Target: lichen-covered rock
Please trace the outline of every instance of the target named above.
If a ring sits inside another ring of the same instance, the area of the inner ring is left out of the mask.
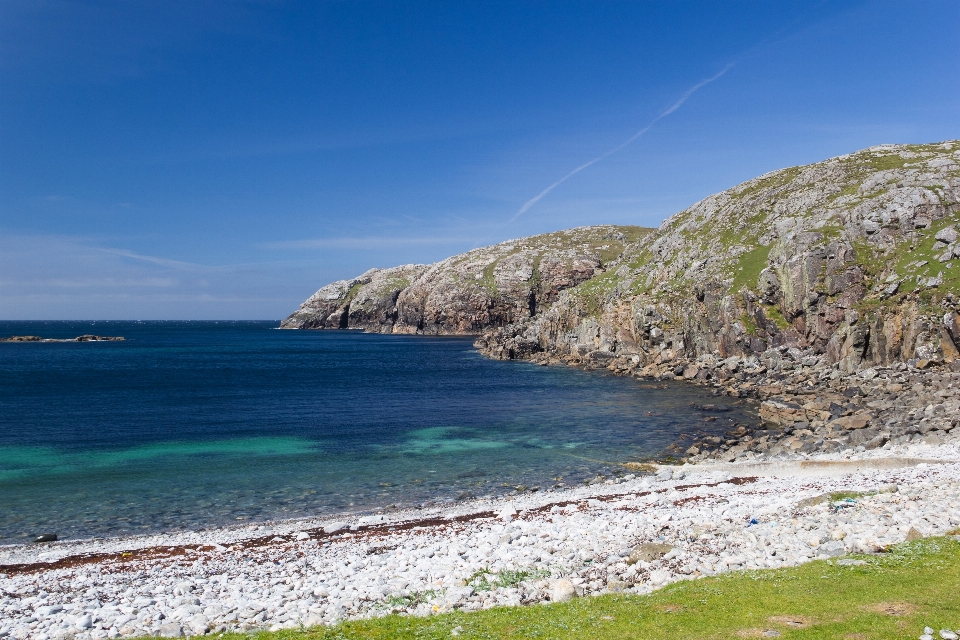
[[[323,287],[301,305],[300,309],[283,321],[280,327],[316,329],[354,328],[373,332],[442,335],[458,334],[475,335],[491,327],[507,325],[533,316],[556,300],[560,292],[592,278],[616,263],[629,243],[635,242],[652,231],[642,227],[607,226],[579,228],[510,241],[474,250],[431,265],[410,265],[388,269],[373,269],[354,279],[335,282]]]
[[[848,373],[898,361],[949,362],[960,358],[960,295],[960,141],[925,145],[883,145],[811,165],[775,171],[709,197],[668,219],[656,231],[633,227],[595,226],[509,241],[456,256],[435,264],[371,270],[355,279],[336,282],[322,288],[281,324],[286,328],[357,328],[375,332],[432,334],[478,334],[477,347],[491,357],[506,359],[550,356],[597,367],[619,363],[699,379],[714,369],[688,365],[701,357],[739,358],[753,367],[793,368],[804,358]],[[720,372],[723,376],[742,375],[746,368]],[[780,357],[790,349],[797,357]]]
[[[628,247],[616,268],[562,292],[550,309],[515,324],[492,328],[477,341],[478,348],[496,358],[517,358],[545,352],[588,364],[594,350],[632,360],[636,366],[689,361],[710,353],[722,358],[765,354],[769,349],[799,349],[846,372],[913,359],[948,362],[957,357],[955,318],[960,290],[960,260],[953,259],[960,202],[960,142],[926,145],[884,145],[811,165],[775,171],[708,198],[666,220],[655,233]]]
[[[350,326],[361,326],[372,331],[388,332],[396,318],[396,302],[399,294],[428,268],[424,265],[407,265],[386,269],[371,269],[355,279],[337,281],[323,287],[302,303],[299,309],[281,323],[281,328],[326,329],[346,328]]]

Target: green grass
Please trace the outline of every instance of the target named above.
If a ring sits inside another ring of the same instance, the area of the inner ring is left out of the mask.
[[[942,270],[944,278],[944,284],[941,288],[955,292],[960,281],[960,270],[953,260],[954,266],[948,269],[944,264],[939,262],[936,258],[943,250],[934,250],[935,234],[945,226],[957,223],[957,217],[955,213],[947,218],[934,222],[930,228],[922,231],[920,239],[911,250],[909,242],[903,242],[898,245],[891,259],[895,264],[895,272],[902,277],[914,276],[929,277],[937,276]],[[918,283],[914,280],[907,280],[901,287],[901,291],[915,291]],[[926,260],[927,264],[922,267],[911,266],[914,262]]]
[[[884,555],[859,557],[868,563],[861,566],[841,566],[823,560],[788,569],[739,572],[716,577],[678,583],[646,596],[611,595],[578,599],[569,603],[493,609],[472,613],[456,612],[423,618],[396,615],[344,623],[335,627],[248,635],[226,634],[223,638],[290,639],[447,639],[455,628],[460,638],[587,638],[591,640],[723,638],[760,637],[765,630],[777,630],[784,640],[809,639],[892,640],[919,636],[927,624],[935,629],[960,627],[960,544],[950,538],[933,538],[899,545]]]
[[[760,192],[764,192],[784,187],[793,181],[804,167],[800,166],[796,166],[780,170],[765,178],[757,181],[738,192],[733,192],[732,197],[740,199],[746,199]]]
[[[376,291],[377,296],[383,296],[398,291],[402,290],[410,286],[411,282],[408,278],[400,277],[392,277],[383,282]]]
[[[878,292],[872,292],[854,307],[865,315],[883,309],[892,309],[902,304],[905,297],[915,297],[923,312],[939,312],[939,301],[946,293],[960,293],[960,261],[953,260],[946,264],[938,262],[937,258],[943,250],[934,250],[935,234],[944,227],[958,222],[958,216],[954,213],[944,219],[934,221],[930,228],[918,231],[915,243],[902,239],[892,251],[885,255],[863,242],[854,243],[855,254],[858,262],[868,278],[874,282],[891,268],[901,281],[899,292],[893,296],[881,299]],[[919,285],[916,276],[923,278],[935,277],[941,273],[944,281],[939,287],[927,289]],[[916,266],[919,261],[927,261],[924,266]]]
[[[386,610],[401,609],[427,602],[438,595],[435,590],[426,590],[412,593],[406,596],[394,595],[385,599],[380,608]]]
[[[742,254],[735,269],[735,273],[733,282],[731,286],[730,291],[734,293],[738,292],[745,287],[756,291],[760,273],[767,265],[767,259],[771,250],[772,245],[765,246],[759,245],[754,248]]]
[[[740,316],[740,321],[744,328],[745,332],[749,335],[754,336],[758,336],[758,328],[755,319],[750,315],[745,313]]]
[[[346,304],[352,301],[356,296],[364,285],[358,282],[352,286],[344,297],[342,304]]]
[[[785,330],[791,327],[791,325],[776,306],[772,305],[762,305],[763,310],[766,317],[773,321],[780,330]]]
[[[488,568],[476,572],[465,581],[467,585],[474,587],[476,591],[487,591],[501,587],[514,587],[526,580],[537,580],[549,576],[549,572],[541,570],[509,570],[505,569],[493,574]]]
[[[610,298],[614,290],[620,281],[616,273],[612,271],[607,271],[588,280],[571,289],[571,294],[578,298],[587,314],[593,316],[599,315]]]
[[[655,229],[636,226],[605,225],[589,230],[573,229],[523,238],[515,244],[514,248],[499,255],[483,269],[482,278],[476,284],[486,290],[489,295],[494,296],[498,295],[498,289],[495,278],[495,271],[498,265],[522,251],[531,252],[534,265],[534,281],[540,278],[539,267],[544,254],[551,251],[573,250],[595,255],[605,265],[619,258],[627,246],[637,242],[656,230]],[[622,234],[622,239],[607,237],[612,233]],[[474,252],[470,252],[461,260],[469,260]],[[480,250],[485,252],[489,247]]]
[[[876,154],[872,154],[859,159],[861,166],[869,168],[872,172],[904,168],[908,163],[922,161],[924,158],[914,158],[912,159],[904,158],[898,153]]]
[[[850,499],[858,499],[869,495],[873,495],[877,492],[871,492],[841,491],[837,492],[831,493],[829,497],[831,501],[835,502]]]

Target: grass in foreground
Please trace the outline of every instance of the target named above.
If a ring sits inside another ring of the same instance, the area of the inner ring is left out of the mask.
[[[647,596],[611,595],[579,599],[569,603],[493,609],[474,613],[457,612],[425,618],[398,616],[344,623],[336,627],[253,634],[225,634],[220,638],[270,640],[292,639],[469,638],[520,638],[661,639],[780,637],[784,638],[869,640],[917,638],[925,627],[958,629],[960,622],[960,543],[950,538],[931,538],[895,546],[889,553],[878,556],[859,556],[867,565],[843,566],[820,561],[789,569],[741,572],[675,584]]]

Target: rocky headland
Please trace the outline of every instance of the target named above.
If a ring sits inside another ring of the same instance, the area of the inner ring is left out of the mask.
[[[338,281],[324,286],[302,304],[299,309],[281,323],[284,329],[358,329],[370,332],[431,335],[477,335],[492,327],[506,326],[538,315],[557,301],[560,292],[588,281],[615,264],[628,246],[653,231],[640,227],[602,225],[575,229],[508,241],[455,256],[431,265],[407,265],[384,269],[372,269],[354,279]]]
[[[281,324],[285,328],[350,328],[387,333],[478,335],[475,346],[489,357],[601,368],[646,379],[682,378],[713,387],[715,392],[759,401],[760,429],[741,425],[727,437],[676,443],[674,457],[735,459],[860,448],[868,449],[920,440],[932,443],[958,436],[960,368],[960,141],[921,145],[883,145],[813,164],[771,172],[705,199],[666,220],[659,228],[596,226],[509,241],[456,256],[435,264],[373,269],[357,278],[324,286]]]

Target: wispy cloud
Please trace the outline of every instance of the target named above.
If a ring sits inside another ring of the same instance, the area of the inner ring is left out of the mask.
[[[684,104],[695,92],[704,86],[715,81],[725,74],[735,63],[730,63],[716,74],[694,85],[688,89],[669,107],[660,113],[644,127],[620,144],[579,166],[523,204],[516,214],[510,218],[510,222],[514,221],[520,216],[526,212],[544,197],[557,187],[578,173],[626,147],[638,139],[653,127],[657,122],[671,114]]]
[[[153,278],[149,277],[137,278],[126,278],[106,277],[92,278],[88,277],[72,278],[57,278],[39,279],[26,276],[18,279],[14,278],[3,278],[3,284],[9,286],[18,286],[41,287],[51,289],[111,288],[175,287],[181,284],[179,280],[172,278]]]
[[[160,257],[104,244],[107,239],[56,235],[19,235],[0,228],[0,319],[63,318],[223,318],[227,317],[282,318],[316,287],[316,281],[330,281],[342,276],[338,273],[327,274],[302,261],[262,262],[241,264],[207,265]],[[300,264],[301,268],[288,268],[292,264]]]
[[[173,260],[160,257],[138,254],[132,251],[121,249],[113,249],[97,248],[97,250],[102,252],[138,260],[162,266],[185,271],[195,271],[209,268],[204,265],[193,263]]]
[[[361,237],[320,238],[272,242],[263,244],[264,248],[273,249],[378,249],[400,246],[423,245],[437,245],[467,241],[468,239],[461,237],[443,237],[439,236],[417,237],[368,236]]]
[[[221,272],[269,265],[290,263],[290,261],[272,261],[215,265],[208,265],[174,260],[166,258],[135,253],[131,250],[108,248],[96,248],[96,251],[133,259],[177,270],[195,273],[200,272]]]

